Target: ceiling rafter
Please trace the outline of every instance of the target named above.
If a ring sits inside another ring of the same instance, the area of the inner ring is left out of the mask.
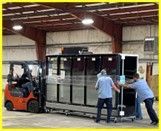
[[[63,15],[53,16],[47,17],[49,16],[39,18],[35,18],[29,17],[22,19],[15,19],[12,21],[19,22],[26,22],[39,21],[43,21],[41,20],[45,21],[49,21],[55,19],[61,19],[62,18],[63,19],[72,18],[74,17],[70,15],[72,14],[67,14],[69,15]]]
[[[22,13],[22,12],[35,11],[40,10],[49,9],[41,6],[37,6],[37,7],[23,8],[23,7],[18,9],[14,9],[10,10],[12,9],[7,9],[3,11],[3,14],[16,13]]]
[[[80,20],[73,18],[75,19],[69,20],[62,20],[64,19],[57,21],[38,21],[33,23],[23,23],[24,25],[28,25],[29,24],[29,26],[35,26],[36,27],[40,26],[53,25],[54,26],[58,24],[69,23],[74,24],[72,23],[80,22]]]
[[[128,12],[141,11],[145,10],[149,10],[158,9],[158,5],[153,5],[151,6],[145,6],[139,7],[125,8],[121,9],[121,8],[109,10],[111,9],[108,10],[100,11],[99,12],[101,15],[106,14],[112,14],[117,13],[121,13],[125,12],[123,13]]]
[[[119,2],[109,3],[111,2],[101,3],[96,2],[82,3],[44,3],[46,2],[40,3],[21,3],[15,2],[17,3],[10,3],[12,2],[3,4],[3,15],[7,16],[3,16],[3,20],[10,20],[15,23],[18,23],[37,28],[42,26],[49,25],[46,28],[51,25],[56,27],[62,25],[63,28],[65,24],[73,24],[75,27],[78,19],[78,24],[81,18],[77,18],[79,17],[83,17],[84,12],[86,12],[91,15],[91,14],[96,17],[109,21],[113,23],[127,25],[134,25],[134,20],[136,24],[136,25],[141,24],[147,23],[148,24],[152,22],[152,24],[158,24],[158,3],[146,2],[141,2],[137,3],[133,2],[129,2],[125,3]],[[105,28],[107,27],[103,27],[103,23],[99,22],[100,25],[99,28]],[[72,22],[70,21],[75,20]],[[60,21],[60,23],[57,22]]]
[[[2,5],[3,8],[10,8],[20,6],[20,7],[25,6],[36,4],[37,3],[31,3],[27,2],[29,3],[22,2],[24,3],[18,2],[9,2]]]
[[[79,23],[78,24],[74,24],[74,26],[72,25],[66,25],[52,26],[47,26],[47,28],[45,27],[38,27],[38,29],[44,30],[49,32],[52,31],[53,32],[62,31],[66,30],[65,31],[75,30],[88,29],[93,29],[93,28],[89,26],[85,26]]]
[[[139,12],[141,13],[138,12],[126,14],[118,15],[112,15],[106,16],[111,19],[122,18],[133,17],[137,16],[136,17],[148,16],[149,14],[150,16],[153,15],[155,16],[158,15],[158,11],[151,11],[147,12]]]
[[[4,20],[17,19],[15,18],[27,17],[25,18],[30,17],[35,17],[33,16],[37,17],[35,16],[41,16],[39,17],[47,15],[46,16],[52,15],[56,14],[54,15],[58,15],[65,12],[58,10],[54,10],[50,11],[52,10],[45,12],[37,12],[26,14],[17,14],[10,16],[3,16],[4,18]]]

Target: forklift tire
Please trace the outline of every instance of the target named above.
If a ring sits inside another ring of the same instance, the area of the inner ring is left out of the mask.
[[[30,100],[32,101],[29,101],[28,105],[27,110],[32,113],[38,113],[39,111],[39,106],[38,101],[34,100]]]
[[[9,102],[6,102],[5,106],[8,111],[12,111],[13,110],[13,106],[12,102],[8,101]]]

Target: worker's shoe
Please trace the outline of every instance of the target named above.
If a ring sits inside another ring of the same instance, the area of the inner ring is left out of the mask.
[[[159,123],[157,122],[151,122],[151,125],[157,125]]]

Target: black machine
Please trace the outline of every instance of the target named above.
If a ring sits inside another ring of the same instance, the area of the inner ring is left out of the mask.
[[[111,76],[115,83],[121,76],[125,76],[125,80],[131,79],[133,74],[137,72],[138,56],[136,55],[114,54],[91,54],[89,55],[52,55],[46,56],[46,98],[45,102],[46,106],[46,110],[63,110],[66,114],[73,113],[78,113],[89,114],[95,116],[96,112],[97,96],[97,92],[95,89],[95,84],[97,80],[97,74],[103,69],[107,69],[107,74]],[[131,89],[125,89],[121,88],[121,93],[119,94],[113,91],[113,116],[116,118],[131,117],[133,121],[134,116],[135,106],[135,99],[136,95],[135,90]],[[106,115],[106,110],[102,110],[102,114]],[[114,120],[117,121],[117,119]]]

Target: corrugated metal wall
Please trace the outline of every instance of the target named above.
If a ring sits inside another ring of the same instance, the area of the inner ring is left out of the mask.
[[[151,56],[148,56],[148,55],[144,53],[144,41],[145,37],[157,37],[158,35],[158,26],[156,25],[147,25],[145,26],[138,26],[124,27],[123,30],[123,52],[126,53],[134,53],[139,54],[139,57],[142,58],[151,58]],[[153,56],[152,59],[153,57],[157,58],[157,56]]]
[[[111,37],[97,30],[85,30],[81,31],[73,31],[61,32],[51,33],[47,33],[47,45],[49,45],[49,47],[47,47],[47,54],[57,54],[61,53],[61,49],[62,47],[77,46],[86,46],[90,49],[88,50],[95,53],[107,53],[107,52],[111,53]]]
[[[141,68],[142,66],[145,72],[140,76],[146,78],[146,67],[147,61],[145,60],[154,60],[154,61],[158,59],[158,55],[146,54],[148,53],[144,52],[144,41],[145,37],[158,37],[158,26],[156,25],[148,25],[144,26],[131,26],[125,27],[123,29],[123,53],[138,54],[140,59],[142,59],[139,63],[139,65]],[[158,74],[158,62],[154,62],[152,71],[153,70],[152,74]]]

